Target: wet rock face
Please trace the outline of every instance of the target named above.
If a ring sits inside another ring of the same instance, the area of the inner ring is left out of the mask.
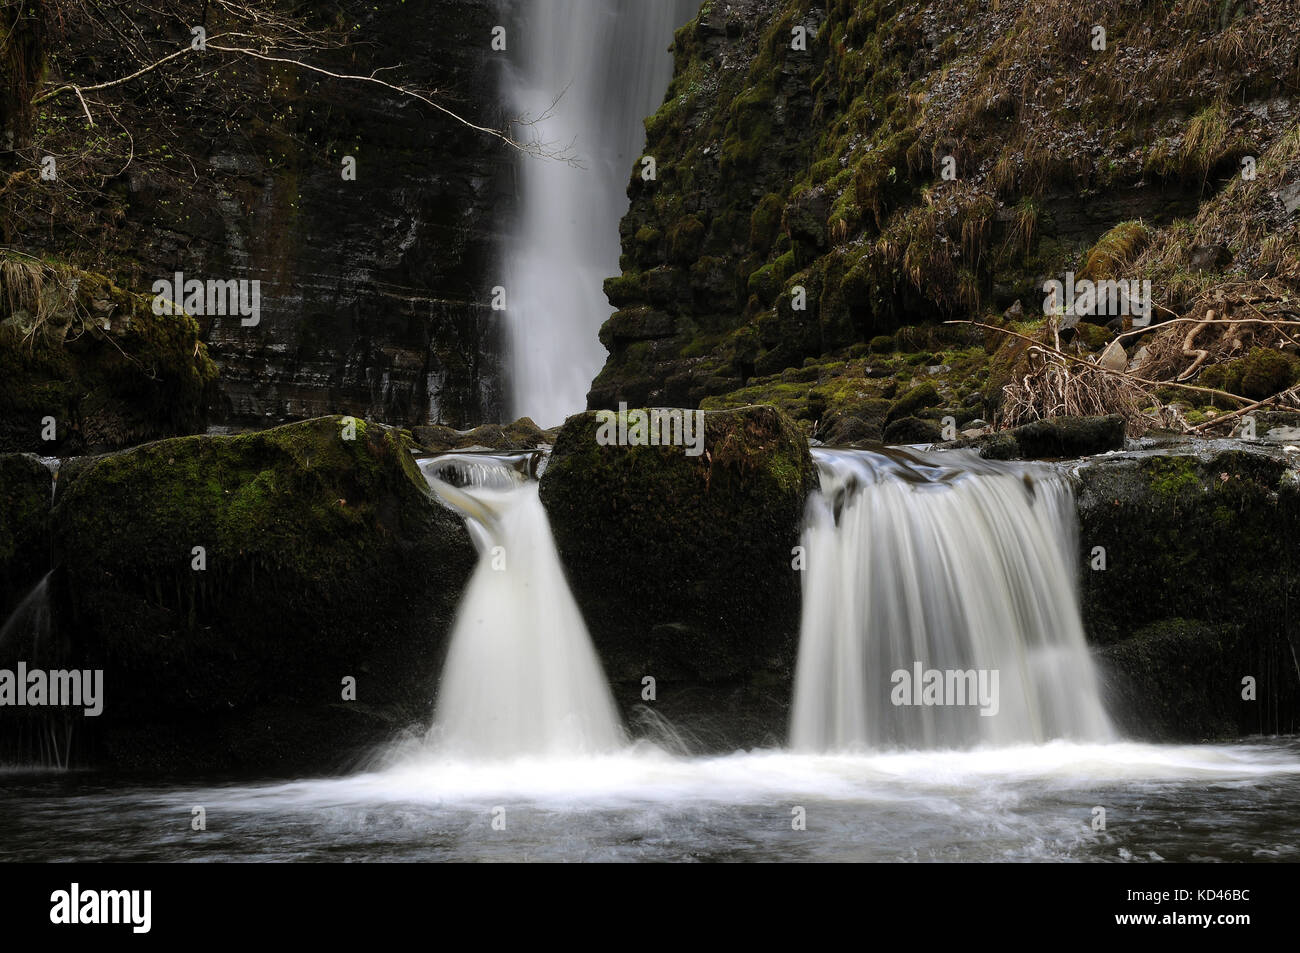
[[[49,569],[49,546],[48,523],[51,500],[51,472],[36,457],[26,454],[0,454],[0,627],[27,590]]]
[[[798,636],[800,574],[792,568],[792,548],[798,544],[805,499],[816,477],[806,444],[787,418],[768,406],[705,415],[705,454],[689,457],[681,446],[602,446],[597,439],[599,423],[594,412],[571,417],[562,428],[541,483],[541,494],[570,583],[620,702],[628,709],[640,703],[644,677],[656,679],[656,710],[670,717],[706,709],[713,715],[737,716],[737,731],[748,723],[744,713],[756,713],[748,741],[758,744],[762,731],[783,731]]]
[[[1132,735],[1160,740],[1202,741],[1255,733],[1291,732],[1300,724],[1300,674],[1294,661],[1300,644],[1300,618],[1292,609],[1300,595],[1300,564],[1294,554],[1295,533],[1300,526],[1300,483],[1282,451],[1224,441],[1161,453],[1132,453],[1094,460],[1079,469],[1080,563],[1082,570],[1082,611],[1089,640],[1097,645],[1112,710],[1122,728]],[[1253,701],[1242,697],[1253,683]]]
[[[236,140],[220,143],[211,160],[238,171],[234,196],[219,205],[220,254],[264,281],[263,323],[251,331],[221,320],[213,325],[208,340],[222,371],[225,419],[238,423],[352,413],[405,426],[439,422],[461,427],[500,417],[499,316],[488,308],[493,255],[514,157],[503,145],[409,100],[354,84],[303,82],[301,96],[277,146],[302,136],[288,174],[272,174]],[[461,0],[446,3],[349,10],[362,23],[361,40],[457,98],[449,104],[476,121],[498,124],[495,64],[484,48],[498,16],[491,0]],[[345,153],[356,158],[356,181],[343,181],[340,164]]]
[[[264,324],[253,333],[225,324],[213,326],[209,342],[223,372],[224,413],[235,422],[352,412],[407,426],[432,422],[463,426],[498,417],[500,404],[498,324],[488,306],[490,266],[513,157],[500,144],[412,102],[354,85],[304,82],[299,120],[285,134],[306,138],[293,178],[269,178],[263,170],[244,178],[234,201],[221,207],[225,250],[269,284]],[[460,0],[450,3],[349,10],[362,25],[362,40],[398,59],[433,86],[456,91],[454,107],[475,120],[496,125],[496,75],[484,45],[497,16],[490,0]],[[340,168],[343,153],[357,158],[356,181],[343,181]],[[214,159],[240,168],[248,157],[223,149]]]
[[[241,58],[214,75],[216,87],[196,92],[190,83],[150,91],[150,108],[130,115],[140,157],[103,191],[114,212],[110,227],[60,219],[66,210],[56,204],[51,224],[18,218],[13,243],[66,254],[102,256],[104,268],[129,290],[148,293],[153,280],[182,271],[187,278],[259,280],[261,284],[260,323],[245,328],[236,317],[205,316],[201,330],[222,373],[212,421],[249,427],[340,412],[408,426],[433,422],[463,427],[500,417],[499,317],[488,308],[500,217],[507,213],[515,154],[501,143],[419,103],[371,84],[339,81]],[[348,45],[307,55],[311,62],[338,73],[362,74],[401,63],[400,80],[438,89],[439,100],[476,124],[501,126],[496,70],[501,62],[486,48],[499,14],[494,0],[374,5],[347,0],[340,4],[309,4],[304,17],[348,28]],[[112,38],[88,29],[86,35],[59,35],[49,41],[83,49],[88,60],[101,63],[99,80],[117,77]],[[344,156],[355,158],[355,180],[343,179]],[[175,161],[149,164],[164,145]],[[95,235],[90,248],[80,247],[80,231]],[[57,109],[80,109],[59,99]],[[378,75],[397,81],[397,71]]]
[[[104,711],[78,739],[80,759],[125,770],[169,770],[192,774],[237,770],[277,773],[334,770],[408,726],[428,725],[445,636],[476,556],[461,520],[433,502],[412,459],[409,435],[377,425],[359,424],[353,440],[340,418],[326,418],[241,436],[197,436],[161,441],[125,452],[65,463],[53,516],[53,548],[68,590],[57,602],[57,629],[69,639],[68,656],[78,667],[104,669]],[[355,701],[345,697],[346,679],[355,679]]]

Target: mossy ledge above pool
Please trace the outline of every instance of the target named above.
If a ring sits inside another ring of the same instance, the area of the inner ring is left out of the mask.
[[[91,761],[126,768],[166,767],[186,771],[328,769],[407,724],[427,721],[444,638],[475,557],[462,522],[433,501],[411,455],[407,432],[357,420],[352,440],[342,418],[322,418],[246,435],[180,437],[97,458],[75,461],[65,467],[53,516],[54,548],[67,576],[69,599],[57,623],[81,666],[105,669],[105,712],[92,726]],[[343,700],[343,679],[356,679],[356,701]]]

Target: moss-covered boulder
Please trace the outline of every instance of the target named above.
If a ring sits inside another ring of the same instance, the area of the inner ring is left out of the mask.
[[[0,626],[23,595],[48,570],[49,558],[48,524],[51,492],[51,473],[36,457],[24,454],[0,454]]]
[[[445,425],[419,426],[412,428],[413,437],[420,448],[430,452],[440,452],[476,448],[503,451],[529,450],[553,444],[558,429],[542,430],[531,418],[523,417],[509,424],[485,424],[467,431],[460,431]]]
[[[0,450],[64,455],[116,449],[159,438],[200,432],[206,426],[208,406],[213,396],[217,371],[199,337],[199,327],[193,316],[152,314],[151,298],[123,290],[106,277],[60,264],[0,256]]]
[[[1294,662],[1300,646],[1300,619],[1290,609],[1300,597],[1300,564],[1293,547],[1300,521],[1300,484],[1280,451],[1209,443],[1168,453],[1127,454],[1093,461],[1078,469],[1082,611],[1089,639],[1101,647],[1113,709],[1121,725],[1132,733],[1159,739],[1199,741],[1248,733],[1294,732],[1300,725],[1300,675]],[[1255,700],[1243,699],[1246,677],[1254,679]]]
[[[1124,420],[1116,415],[1096,417],[1061,417],[1031,422],[1013,429],[1010,433],[1016,444],[1018,457],[1028,459],[1067,458],[1095,455],[1124,448],[1125,428]]]
[[[643,678],[656,679],[656,709],[670,715],[701,709],[726,710],[736,731],[732,743],[755,743],[783,729],[798,635],[800,574],[792,568],[806,497],[816,478],[806,442],[790,420],[773,407],[759,406],[705,414],[704,454],[689,457],[682,446],[603,446],[597,439],[600,423],[592,412],[571,417],[562,429],[540,486],[570,583],[622,704],[642,702]]]
[[[950,441],[945,444],[945,448],[977,448],[981,457],[994,460],[1036,459],[1069,459],[1096,455],[1123,449],[1125,445],[1125,420],[1117,415],[1088,417],[1057,417],[1034,421],[1006,430]],[[965,422],[958,416],[958,424]]]
[[[165,440],[65,468],[52,518],[56,554],[67,572],[69,597],[60,631],[76,633],[74,651],[82,666],[105,669],[105,712],[90,725],[90,761],[128,768],[283,771],[330,768],[399,727],[428,719],[445,634],[475,557],[461,521],[430,498],[403,431],[333,417],[237,436],[198,436]],[[355,679],[355,702],[343,698],[347,678]]]
[[[939,424],[912,416],[907,416],[892,421],[885,430],[883,435],[885,443],[897,445],[925,444],[936,443],[941,439],[942,430]]]

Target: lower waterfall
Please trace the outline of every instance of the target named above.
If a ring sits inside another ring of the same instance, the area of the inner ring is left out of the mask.
[[[433,492],[465,518],[480,557],[459,608],[443,673],[429,744],[452,756],[492,759],[522,756],[559,756],[600,753],[616,749],[625,741],[622,726],[601,666],[579,610],[570,593],[531,468],[535,455],[455,454],[428,460],[423,468]]]
[[[1077,534],[1069,479],[1051,468],[982,461],[972,454],[827,450],[814,450],[822,487],[810,500],[803,541],[807,561],[790,743],[799,750],[845,750],[886,747],[928,748],[1041,742],[1058,738],[1101,742],[1113,736],[1083,634],[1074,571]]]

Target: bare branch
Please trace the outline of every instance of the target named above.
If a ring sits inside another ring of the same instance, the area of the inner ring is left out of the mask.
[[[1109,368],[1096,362],[1068,354],[1030,337],[1008,329],[970,320],[955,320],[944,323],[949,324],[966,324],[1009,335],[1025,341],[1042,350],[1068,361],[1086,366],[1108,374],[1151,387],[1162,387],[1169,386],[1191,391],[1210,394],[1241,403],[1248,403],[1247,399],[1224,391],[1181,383],[1176,381],[1154,381],[1139,377],[1128,372]]]

